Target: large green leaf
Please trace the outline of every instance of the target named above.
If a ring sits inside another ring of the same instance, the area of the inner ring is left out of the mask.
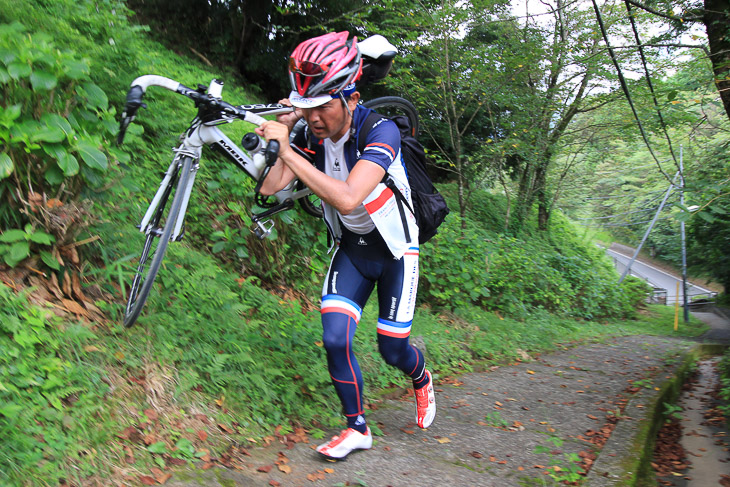
[[[108,167],[108,161],[106,155],[96,147],[85,141],[81,141],[77,144],[76,148],[84,162],[91,168],[105,171]]]
[[[30,243],[26,241],[21,241],[23,242],[18,242],[12,245],[9,251],[6,255],[6,264],[8,262],[8,257],[12,263],[8,264],[12,267],[16,264],[30,255]]]
[[[72,79],[77,80],[82,78],[88,74],[89,70],[88,64],[82,61],[70,59],[64,62],[64,66],[65,72],[68,77]]]
[[[107,96],[101,88],[97,85],[93,83],[85,83],[82,90],[80,90],[87,100],[90,105],[102,109],[106,109],[108,105],[108,100]]]
[[[52,185],[57,185],[63,182],[64,176],[60,168],[55,165],[53,165],[48,168],[44,174],[44,176],[47,182]]]
[[[31,73],[30,78],[31,84],[34,91],[39,90],[51,90],[56,87],[58,79],[52,74],[45,71],[37,70]]]
[[[56,270],[60,270],[60,265],[58,261],[50,252],[46,251],[41,251],[40,254],[42,261],[50,268]]]
[[[8,155],[4,153],[0,153],[0,179],[6,178],[11,175],[14,169],[14,165],[12,159]]]
[[[52,244],[56,239],[51,235],[41,231],[34,231],[30,236],[31,241],[39,244],[48,245]]]
[[[21,111],[21,104],[16,104],[4,108],[0,107],[0,125],[7,127],[10,127],[13,121],[20,117]]]
[[[12,62],[8,67],[8,72],[12,79],[18,79],[29,76],[31,73],[31,68],[26,64],[21,63],[17,62]]]
[[[72,136],[74,132],[69,122],[65,119],[59,115],[54,113],[46,113],[41,118],[41,122],[45,123],[48,127],[57,127],[61,129],[67,136]]]
[[[66,137],[66,135],[62,129],[56,126],[46,126],[40,125],[39,129],[31,133],[30,139],[34,142],[44,142],[57,143],[63,141]]]
[[[0,242],[4,242],[9,243],[23,241],[25,240],[26,233],[22,230],[16,229],[12,229],[4,232],[0,235]]]
[[[77,174],[79,170],[79,165],[77,159],[73,155],[68,153],[69,152],[59,152],[57,160],[59,166],[63,172],[64,176],[69,177],[73,176]]]

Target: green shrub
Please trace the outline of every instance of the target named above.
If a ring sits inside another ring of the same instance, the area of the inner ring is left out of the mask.
[[[6,286],[0,283],[0,434],[3,439],[3,447],[0,453],[0,479],[4,485],[26,485],[29,478],[44,484],[57,484],[59,479],[73,477],[73,469],[66,462],[73,462],[85,455],[97,456],[90,451],[97,445],[108,440],[109,433],[98,426],[100,419],[109,417],[104,400],[108,387],[102,380],[101,372],[87,363],[87,356],[95,350],[86,345],[97,337],[86,327],[73,323],[63,323],[48,312],[30,304],[24,295],[17,295]],[[92,472],[86,470],[78,472],[86,476]]]
[[[77,197],[85,186],[99,187],[116,160],[128,160],[123,152],[108,148],[108,141],[116,131],[116,123],[105,92],[90,79],[90,62],[70,50],[58,48],[50,35],[40,32],[27,32],[21,23],[0,24],[0,90],[3,96],[3,104],[0,108],[0,142],[3,148],[0,154],[0,224],[5,228],[20,228],[32,220],[36,223],[43,221],[32,214],[51,209]]]
[[[488,234],[480,230],[471,221],[467,221],[467,230],[462,231],[461,226],[462,221],[458,215],[452,213],[447,218],[434,239],[421,247],[419,260],[420,266],[419,299],[424,302],[453,309],[469,304],[484,305],[491,292],[487,285],[489,274],[488,258],[496,246],[492,244]]]

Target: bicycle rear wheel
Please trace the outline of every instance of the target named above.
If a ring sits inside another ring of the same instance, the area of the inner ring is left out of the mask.
[[[404,98],[396,96],[384,96],[363,102],[364,106],[374,110],[384,116],[391,117],[398,115],[403,115],[408,118],[412,131],[411,135],[417,137],[419,130],[418,114],[415,106],[408,100]]]
[[[130,327],[135,323],[147,299],[169,243],[185,194],[192,167],[192,158],[186,156],[181,159],[174,174],[164,191],[152,218],[144,231],[145,235],[145,241],[139,261],[138,267],[131,287],[124,317],[124,327]],[[174,189],[174,194],[171,204],[167,206]]]

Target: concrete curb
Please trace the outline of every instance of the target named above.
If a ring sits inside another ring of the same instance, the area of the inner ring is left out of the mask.
[[[653,476],[651,464],[656,436],[664,420],[664,403],[674,403],[681,392],[681,388],[691,371],[692,365],[702,353],[703,345],[697,345],[682,355],[681,363],[674,366],[673,370],[667,370],[664,376],[665,380],[655,389],[642,389],[631,398],[624,411],[625,418],[620,420],[597,458],[583,484],[590,487],[621,486],[634,486],[639,484],[642,480]]]

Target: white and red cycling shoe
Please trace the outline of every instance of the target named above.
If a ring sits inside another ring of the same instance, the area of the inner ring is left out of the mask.
[[[433,385],[432,375],[427,369],[426,372],[428,380],[427,385],[414,391],[416,398],[416,421],[419,427],[424,429],[429,427],[432,423],[436,414],[435,395]]]
[[[372,448],[372,434],[368,427],[365,435],[352,428],[348,428],[327,442],[318,446],[315,450],[328,459],[339,460],[344,458],[350,453],[355,450],[364,450]]]

